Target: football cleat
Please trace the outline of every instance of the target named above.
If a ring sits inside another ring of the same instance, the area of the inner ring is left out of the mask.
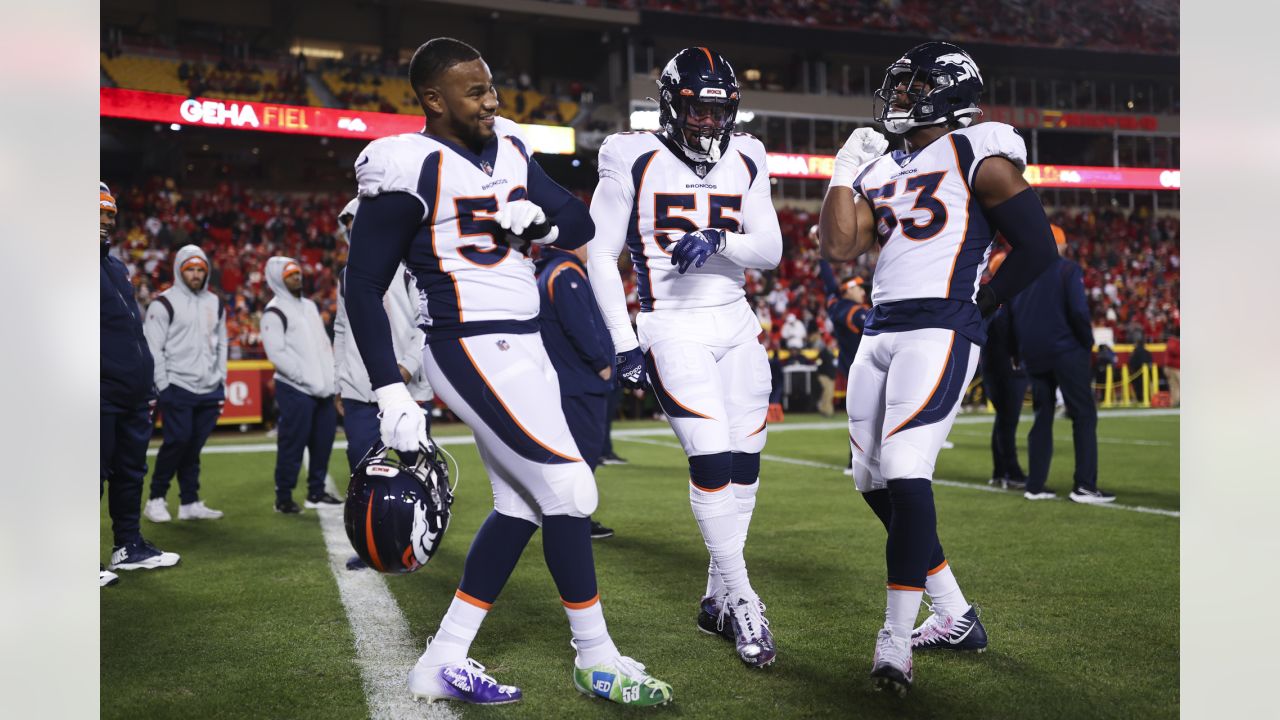
[[[900,697],[905,697],[912,683],[912,662],[911,645],[909,639],[895,637],[887,626],[878,631],[872,669],[870,675],[876,690],[887,690],[893,692]]]
[[[722,613],[722,607],[727,604],[728,596],[706,596],[700,601],[697,622],[698,629],[708,634],[717,635],[731,641],[736,641],[736,636],[730,620],[726,617],[727,613]]]
[[[335,508],[343,505],[343,501],[334,496],[328,492],[322,492],[308,495],[303,506],[309,509],[314,509]]]
[[[987,648],[988,638],[985,629],[980,620],[980,614],[976,605],[971,605],[963,615],[958,616],[948,615],[935,605],[929,607],[931,613],[921,625],[912,632],[911,645],[913,651],[936,649],[947,649],[963,651],[983,652]]]
[[[179,520],[188,520],[219,519],[225,514],[221,511],[206,507],[203,501],[194,501],[196,502],[180,505],[179,512]]]
[[[584,668],[574,665],[573,682],[576,689],[585,694],[600,697],[618,704],[637,707],[663,705],[672,700],[672,689],[669,684],[653,677],[646,672],[644,665],[627,656],[619,656],[609,661]]]
[[[1069,499],[1074,502],[1084,504],[1101,504],[1115,502],[1115,495],[1095,488],[1089,489],[1090,488],[1077,487],[1069,494]]]
[[[164,497],[152,498],[147,501],[143,510],[143,516],[153,523],[163,523],[170,522],[172,518],[167,506]]]
[[[113,548],[113,553],[107,569],[114,571],[119,570],[152,569],[174,566],[179,562],[180,557],[177,553],[165,552],[157,548],[149,542],[139,537],[135,542]]]
[[[437,700],[451,700],[481,705],[497,705],[513,703],[523,699],[520,688],[501,684],[485,672],[485,667],[470,657],[462,662],[428,667],[420,662],[411,670],[408,680],[409,689],[415,699],[424,699],[431,703]]]
[[[764,668],[776,660],[776,646],[769,627],[769,622],[764,615],[765,605],[757,598],[739,596],[735,599],[727,599],[721,608],[719,622],[727,615],[732,624],[737,652],[741,660],[750,667]]]
[[[995,486],[1008,490],[1025,490],[1026,484],[1026,477],[1023,475],[1011,475],[1007,474],[1002,476],[993,476],[989,481],[989,485]]]
[[[298,514],[302,512],[301,507],[291,499],[285,499],[283,500],[277,500],[274,506],[275,512],[285,514]]]

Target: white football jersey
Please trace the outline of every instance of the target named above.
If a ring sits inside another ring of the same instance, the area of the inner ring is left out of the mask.
[[[406,264],[415,275],[421,300],[420,313],[426,325],[435,328],[454,327],[463,323],[505,320],[532,320],[539,314],[539,300],[532,261],[523,253],[508,246],[505,233],[492,217],[506,203],[528,197],[529,152],[514,122],[498,117],[494,128],[499,140],[479,156],[450,142],[419,133],[407,133],[378,139],[369,144],[355,163],[359,195],[363,198],[393,192],[414,194],[424,205],[423,228],[413,243]]]
[[[776,236],[780,254],[780,231],[773,206],[765,150],[759,140],[745,133],[734,133],[720,158],[702,178],[653,132],[624,132],[609,136],[600,148],[598,165],[601,178],[614,178],[629,195],[629,217],[599,218],[593,202],[593,215],[597,228],[597,241],[606,230],[601,224],[626,228],[626,249],[634,264],[641,311],[719,307],[744,299],[744,263],[735,261],[736,247],[710,257],[700,269],[691,267],[681,276],[671,261],[671,249],[684,234],[700,229],[719,228],[735,234],[759,234],[760,239],[736,241],[767,244]]]
[[[873,278],[872,304],[876,305],[908,299],[940,298],[973,302],[987,262],[994,233],[970,187],[981,160],[995,155],[1009,159],[1022,171],[1026,165],[1026,144],[1011,126],[996,122],[986,122],[950,132],[915,153],[896,151],[875,159],[862,168],[852,188],[871,203],[876,216],[877,241],[882,245]]]

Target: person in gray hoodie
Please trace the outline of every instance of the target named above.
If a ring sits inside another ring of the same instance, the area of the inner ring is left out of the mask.
[[[337,402],[347,440],[347,456],[350,470],[354,469],[380,438],[377,398],[363,361],[350,331],[350,324],[343,296],[345,277],[344,273],[339,275],[340,287],[334,331],[334,348],[338,393]],[[432,401],[434,394],[422,368],[422,355],[425,336],[418,313],[418,294],[416,283],[402,263],[397,282],[392,283],[382,300],[391,325],[393,346],[401,376],[409,389],[411,397],[420,404]],[[358,209],[358,199],[352,199],[338,216],[339,228],[343,237],[350,243],[349,230]],[[402,461],[411,464],[416,461],[416,454],[410,453],[401,457]],[[426,419],[429,433],[431,416],[427,414]]]
[[[158,453],[151,481],[150,495],[142,514],[150,521],[160,523],[172,520],[165,499],[173,476],[177,474],[179,486],[179,520],[217,519],[223,516],[223,512],[207,507],[199,497],[200,456],[203,446],[216,425],[225,397],[224,386],[227,369],[227,333],[223,307],[218,297],[207,289],[210,267],[207,255],[196,245],[187,245],[179,249],[174,259],[174,284],[155,298],[148,308],[143,330],[154,361],[154,379],[159,392],[158,404],[163,422],[163,443]]]
[[[261,336],[268,359],[275,365],[275,396],[279,411],[275,481],[276,492],[275,511],[288,514],[298,513],[302,510],[292,499],[305,449],[309,451],[307,508],[339,507],[342,501],[325,491],[325,479],[336,431],[334,353],[316,304],[302,294],[303,277],[301,266],[292,258],[275,256],[267,260],[265,275],[274,297],[268,304],[261,318]]]

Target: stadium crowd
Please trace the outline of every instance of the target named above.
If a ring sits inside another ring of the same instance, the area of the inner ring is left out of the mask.
[[[1096,0],[1088,4],[1059,0],[1032,3],[1025,0],[980,0],[964,3],[935,3],[917,0],[723,0],[557,0],[563,2],[604,7],[699,14],[763,22],[826,27],[845,27],[878,32],[933,36],[950,35],[952,40],[972,40],[1010,44],[1166,53],[1178,52],[1178,3],[1167,0]]]
[[[275,254],[295,257],[303,264],[306,294],[317,303],[327,329],[332,332],[336,299],[336,272],[345,262],[346,246],[340,240],[335,217],[349,198],[328,194],[290,194],[249,190],[224,182],[209,190],[182,190],[172,179],[154,178],[139,187],[118,186],[119,210],[116,251],[127,264],[141,305],[172,284],[172,253],[189,242],[205,248],[212,264],[210,288],[226,303],[231,358],[263,357],[258,322],[271,293],[262,274],[265,260]],[[1095,327],[1113,328],[1116,342],[1159,341],[1179,326],[1179,220],[1174,216],[1151,217],[1142,207],[1132,215],[1110,208],[1052,209],[1050,218],[1068,233],[1068,256],[1082,264]],[[777,211],[784,238],[783,260],[775,271],[747,270],[746,290],[774,347],[797,350],[835,347],[818,270],[818,245],[809,230],[817,223],[817,213],[783,206]],[[875,252],[858,263],[835,268],[840,277],[873,276]],[[633,275],[625,274],[631,311],[639,311]]]

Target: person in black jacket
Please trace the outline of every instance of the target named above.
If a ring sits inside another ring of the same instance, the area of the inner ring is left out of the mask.
[[[172,566],[179,562],[180,556],[157,548],[142,537],[140,526],[143,486],[147,470],[146,453],[153,427],[151,407],[155,400],[153,359],[144,335],[141,315],[126,268],[120,260],[110,255],[109,234],[115,228],[116,203],[105,183],[100,185],[100,307],[101,321],[100,344],[100,496],[106,487],[113,534],[113,551],[108,569],[100,568],[100,587],[119,581],[113,570],[151,569]]]
[[[987,342],[983,349],[981,370],[983,389],[995,412],[991,441],[993,468],[990,484],[1013,489],[1024,489],[1027,478],[1018,460],[1017,445],[1017,430],[1019,418],[1029,381],[1025,369],[1013,361],[1018,352],[1014,342],[1011,317],[1006,307],[1001,306],[991,318],[987,331]]]
[[[563,411],[578,450],[593,472],[600,463],[608,430],[607,416],[608,398],[614,387],[613,362],[613,342],[599,310],[585,270],[586,246],[570,251],[548,246],[542,248],[535,264],[540,298],[540,330],[545,348],[558,377]],[[614,531],[591,518],[591,537],[596,540],[611,537]]]
[[[1072,425],[1075,454],[1074,487],[1069,497],[1075,502],[1091,504],[1113,502],[1116,496],[1097,488],[1097,409],[1091,383],[1091,356],[1093,337],[1081,267],[1075,262],[1060,257],[1011,302],[1011,315],[1018,348],[1031,382],[1035,419],[1028,437],[1029,471],[1024,496],[1030,500],[1051,499],[1057,496],[1045,486],[1053,453],[1053,431],[1056,391],[1060,387]],[[1065,251],[1065,235],[1057,235],[1059,256]]]

